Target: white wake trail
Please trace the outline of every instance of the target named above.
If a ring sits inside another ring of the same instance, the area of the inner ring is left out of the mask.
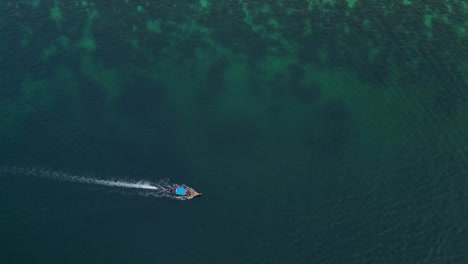
[[[1,169],[1,171],[13,174],[17,174],[26,175],[43,178],[47,178],[56,180],[93,185],[99,185],[108,187],[123,188],[139,190],[138,192],[134,192],[131,194],[136,194],[148,197],[170,198],[174,199],[183,200],[185,199],[181,197],[176,197],[168,193],[169,188],[173,186],[168,180],[162,180],[155,183],[144,181],[136,181],[136,182],[117,180],[107,180],[70,174],[38,167],[27,168],[23,167],[10,167]]]
[[[88,178],[76,176],[74,176],[60,175],[64,178],[60,179],[69,181],[82,183],[89,184],[94,184],[112,187],[131,188],[137,189],[154,190],[159,190],[161,189],[157,187],[147,183],[138,183],[140,182],[135,183],[122,181],[103,180],[94,178]]]

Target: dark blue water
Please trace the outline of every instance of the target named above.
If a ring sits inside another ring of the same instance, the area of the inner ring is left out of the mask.
[[[0,8],[0,231],[0,263],[430,263],[464,263],[468,262],[467,228],[468,204],[467,155],[468,36],[466,29],[467,10],[462,1],[255,1],[77,1],[4,1]],[[202,198],[183,201],[147,195],[142,190],[68,181],[51,175],[72,175],[108,180],[157,182],[163,179],[193,187],[204,194]],[[40,167],[49,173],[21,173]]]

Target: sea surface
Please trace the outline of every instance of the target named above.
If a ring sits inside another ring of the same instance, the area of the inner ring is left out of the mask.
[[[184,1],[94,0],[0,0],[0,264],[33,263],[224,263],[315,263],[328,264],[379,263],[468,263],[468,6],[465,1],[353,0],[188,0]],[[162,195],[159,183],[187,185],[204,194],[201,198],[181,201]]]

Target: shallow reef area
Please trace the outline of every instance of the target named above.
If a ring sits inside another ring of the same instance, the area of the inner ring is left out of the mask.
[[[158,1],[126,0],[98,1],[25,1],[7,1],[0,8],[0,31],[4,40],[0,45],[3,72],[0,83],[15,88],[2,90],[1,110],[10,114],[3,117],[5,145],[26,133],[21,120],[36,120],[40,116],[62,109],[52,121],[69,127],[70,134],[78,141],[109,141],[109,148],[113,149],[107,130],[112,129],[117,135],[131,132],[128,140],[139,149],[148,149],[163,142],[150,138],[153,133],[166,137],[170,135],[182,137],[177,142],[183,146],[198,141],[204,142],[203,147],[214,145],[213,151],[225,149],[219,145],[239,133],[250,142],[267,140],[262,134],[273,131],[288,145],[298,139],[297,145],[307,146],[319,141],[323,149],[329,148],[326,142],[334,142],[332,148],[339,152],[346,148],[348,140],[355,129],[383,129],[364,105],[374,107],[381,119],[389,118],[397,111],[417,111],[397,101],[382,98],[401,98],[408,101],[417,98],[419,109],[432,109],[442,115],[453,115],[464,111],[468,79],[468,35],[466,18],[468,7],[463,1],[391,1],[333,0],[323,1],[307,0],[281,1],[261,0],[252,2],[243,0]],[[413,121],[405,117],[397,117],[395,121],[399,127],[409,127]],[[229,138],[203,138],[222,130]],[[75,130],[72,123],[87,120],[87,125]],[[190,131],[194,139],[189,139],[179,131]],[[223,119],[239,121],[239,128]],[[331,119],[318,126],[313,125],[323,119]],[[314,127],[328,132],[311,131]],[[205,126],[213,127],[207,132]]]

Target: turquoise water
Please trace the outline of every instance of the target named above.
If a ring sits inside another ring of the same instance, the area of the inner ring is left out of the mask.
[[[0,263],[227,263],[467,263],[467,191],[468,118],[468,56],[467,5],[462,1],[241,1],[27,1],[3,1],[0,7],[0,219]],[[193,187],[204,194],[200,199],[181,201],[144,195],[136,189],[58,180],[45,174],[17,173],[38,167],[56,174],[107,180],[157,182],[163,179]],[[12,166],[22,169],[12,173]]]

